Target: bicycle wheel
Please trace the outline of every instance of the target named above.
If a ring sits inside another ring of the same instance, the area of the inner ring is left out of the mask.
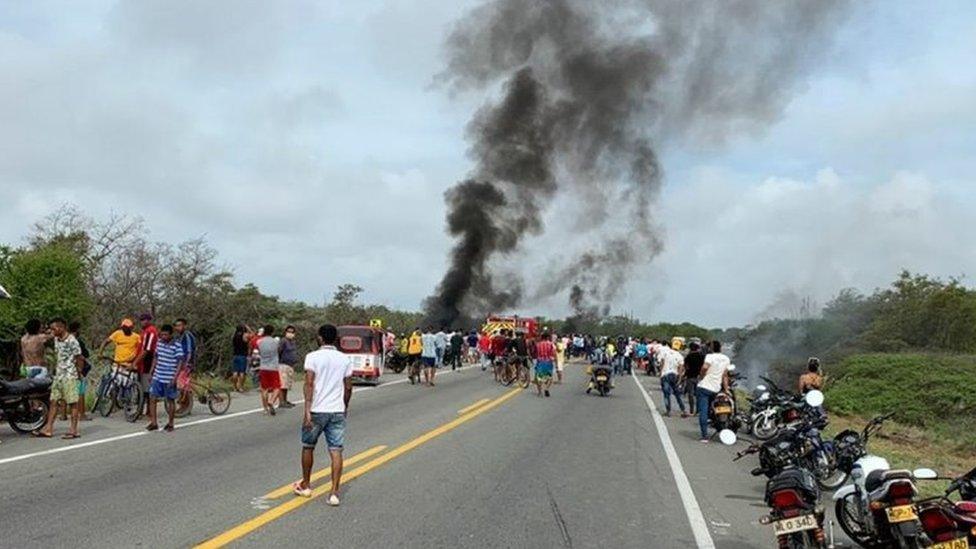
[[[530,384],[531,378],[529,370],[526,366],[520,366],[518,370],[517,375],[518,385],[523,389],[528,388]]]
[[[98,413],[103,417],[107,417],[116,409],[118,387],[110,383],[102,395],[99,396],[93,409],[97,409]]]
[[[175,417],[179,418],[183,418],[191,414],[194,402],[194,394],[192,389],[184,389],[179,391],[178,397],[175,402]]]
[[[141,389],[136,383],[127,387],[122,393],[123,397],[122,409],[126,420],[131,423],[135,422],[142,416],[143,395]]]
[[[213,415],[222,415],[228,411],[231,403],[231,395],[229,391],[225,389],[209,389],[206,397],[208,406]]]

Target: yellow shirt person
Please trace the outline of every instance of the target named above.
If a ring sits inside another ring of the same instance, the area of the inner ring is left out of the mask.
[[[105,344],[110,342],[114,344],[114,354],[113,361],[122,364],[130,364],[135,361],[140,349],[141,336],[133,331],[133,324],[131,320],[126,319],[121,323],[121,328],[115,331],[107,338]]]

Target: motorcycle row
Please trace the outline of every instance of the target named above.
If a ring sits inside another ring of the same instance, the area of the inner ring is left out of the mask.
[[[821,436],[829,421],[823,408],[824,394],[816,390],[800,395],[783,390],[766,378],[762,378],[766,385],[759,385],[748,398],[751,405],[748,413],[739,412],[733,389],[716,397],[710,412],[710,421],[724,444],[731,446],[738,443],[737,431],[748,431],[757,441],[735,455],[733,462],[755,454],[759,463],[751,472],[752,476],[766,477],[765,502],[771,511],[759,521],[770,528],[779,548],[824,548],[833,545],[833,529],[826,530],[822,491],[831,491],[836,520],[845,534],[858,545],[867,549],[931,547],[937,549],[976,549],[976,468],[958,478],[939,477],[935,471],[926,468],[911,470],[892,469],[887,459],[868,453],[868,442],[895,413],[874,417],[860,432],[848,429],[827,440]],[[949,480],[948,490],[938,497],[921,499],[917,487],[918,481]],[[732,372],[732,386],[742,378]]]

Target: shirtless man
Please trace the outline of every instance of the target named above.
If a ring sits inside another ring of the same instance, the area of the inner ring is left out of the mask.
[[[812,390],[822,390],[823,384],[823,378],[820,372],[820,362],[818,358],[814,357],[809,359],[808,364],[808,371],[799,377],[798,388],[800,394],[805,394]]]
[[[25,334],[21,339],[21,352],[24,376],[28,378],[48,374],[45,357],[45,346],[52,340],[53,336],[49,333],[41,333],[42,322],[37,319],[30,319],[25,326]]]

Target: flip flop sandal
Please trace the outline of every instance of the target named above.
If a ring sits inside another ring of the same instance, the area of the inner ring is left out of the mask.
[[[158,424],[149,424],[151,425],[147,425],[145,429],[148,431],[155,431],[159,429],[159,428]]]
[[[80,438],[80,434],[74,434],[68,433],[59,438],[63,440],[71,440],[75,439]]]
[[[40,431],[35,431],[31,433],[33,437],[42,438],[52,438],[52,435],[39,432]]]

